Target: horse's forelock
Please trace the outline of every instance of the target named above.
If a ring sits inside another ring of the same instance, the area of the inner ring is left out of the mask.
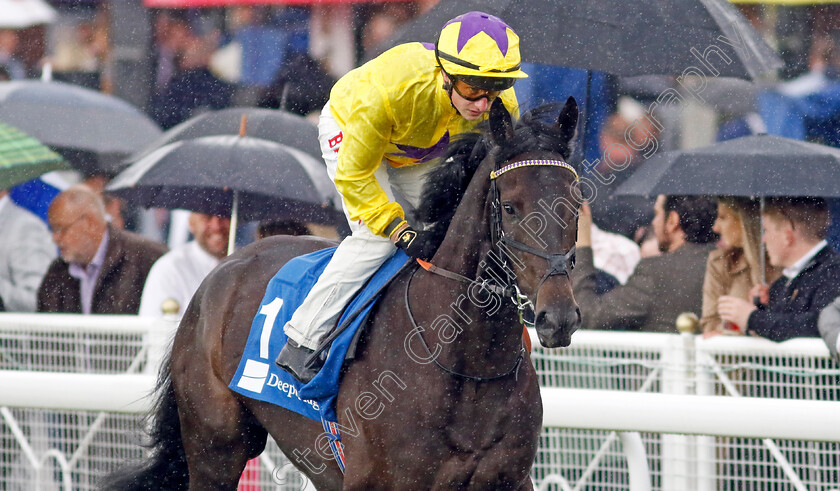
[[[538,107],[523,115],[516,125],[514,136],[503,147],[499,148],[495,158],[502,162],[507,161],[525,152],[544,151],[559,154],[565,159],[569,157],[572,149],[570,141],[564,138],[562,133],[556,123],[556,119],[564,105],[557,103],[550,103]]]

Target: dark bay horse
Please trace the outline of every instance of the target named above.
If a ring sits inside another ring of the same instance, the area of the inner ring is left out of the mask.
[[[387,288],[370,317],[353,362],[344,369],[337,407],[347,463],[344,476],[331,457],[319,423],[284,409],[234,393],[227,387],[237,368],[253,320],[269,280],[289,259],[333,244],[315,238],[277,237],[257,242],[230,256],[203,282],[181,321],[168,362],[162,367],[149,460],[112,476],[108,489],[152,489],[235,490],[246,461],[261,454],[269,434],[293,463],[320,489],[531,489],[529,474],[536,452],[543,415],[536,373],[523,346],[520,309],[532,309],[540,342],[547,347],[568,346],[580,320],[568,273],[573,265],[577,226],[576,172],[564,162],[578,117],[577,103],[570,97],[556,119],[544,121],[550,110],[541,108],[514,124],[501,103],[493,104],[486,132],[452,142],[446,159],[430,177],[418,214],[444,237],[431,263],[438,269],[405,268]]]

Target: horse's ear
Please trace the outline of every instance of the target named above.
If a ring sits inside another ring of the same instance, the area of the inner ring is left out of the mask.
[[[500,146],[514,135],[513,122],[510,114],[502,102],[501,98],[497,98],[492,105],[489,114],[489,120],[491,132],[491,137],[494,143]]]
[[[565,142],[570,142],[574,136],[577,125],[579,114],[578,105],[574,97],[569,97],[560,113],[557,122],[562,140]]]

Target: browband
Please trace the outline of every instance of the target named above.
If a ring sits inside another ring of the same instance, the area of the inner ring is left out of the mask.
[[[506,172],[520,167],[531,166],[557,166],[569,170],[574,176],[576,181],[579,181],[579,177],[577,171],[570,165],[564,161],[539,159],[540,160],[526,160],[513,163],[503,167],[490,173],[490,178],[495,179]]]

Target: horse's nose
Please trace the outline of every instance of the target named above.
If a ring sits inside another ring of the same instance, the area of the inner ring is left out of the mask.
[[[575,305],[571,308],[561,310],[544,310],[537,313],[535,320],[535,327],[541,342],[544,346],[549,347],[568,346],[571,342],[571,334],[577,330],[581,324],[581,318],[580,309]]]

